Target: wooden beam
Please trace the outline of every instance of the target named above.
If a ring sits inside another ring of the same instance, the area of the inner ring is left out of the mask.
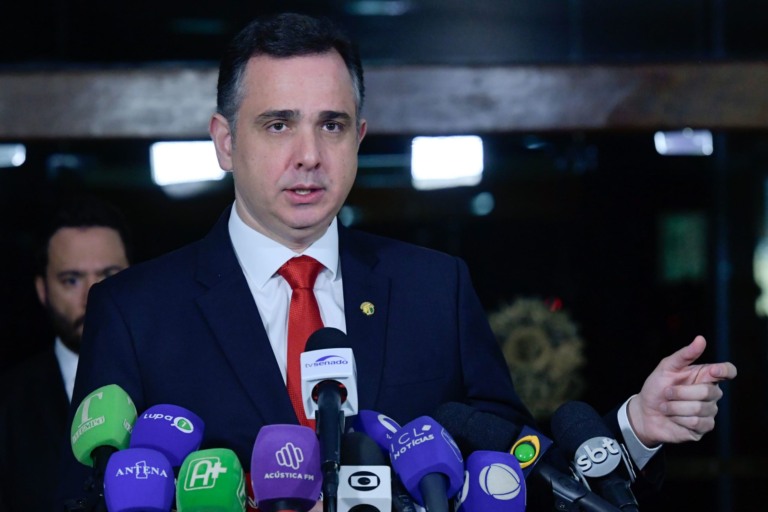
[[[366,72],[367,88],[365,112],[371,134],[420,134],[519,132],[578,130],[646,130],[689,127],[717,129],[768,129],[768,62],[738,63],[694,63],[617,66],[592,65],[484,67],[372,67]],[[208,119],[215,107],[216,67],[173,67],[169,66],[125,69],[71,69],[54,71],[0,70],[0,140],[89,138],[153,138],[166,139],[207,137]]]

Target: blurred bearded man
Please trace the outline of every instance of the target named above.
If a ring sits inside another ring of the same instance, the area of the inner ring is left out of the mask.
[[[122,214],[112,206],[92,197],[81,197],[68,200],[55,212],[43,234],[37,256],[34,284],[38,298],[51,322],[55,340],[51,346],[19,363],[4,376],[2,382],[3,399],[0,408],[0,511],[54,510],[53,490],[58,479],[56,472],[61,451],[61,444],[68,437],[67,412],[71,399],[77,367],[88,293],[92,285],[126,268],[129,264],[129,233]]]

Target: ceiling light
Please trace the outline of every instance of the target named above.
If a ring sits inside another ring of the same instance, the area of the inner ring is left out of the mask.
[[[412,184],[417,189],[431,189],[464,186],[473,186],[479,184],[482,178],[483,168],[483,146],[482,139],[478,136],[448,136],[430,137],[420,136],[412,139],[411,170]]]
[[[7,167],[20,167],[26,160],[26,147],[22,144],[0,144],[0,168]]]
[[[165,186],[187,183],[222,180],[226,174],[219,166],[212,141],[167,141],[152,144],[150,148],[150,162],[153,181],[158,185]]]
[[[654,134],[654,141],[656,150],[660,155],[693,156],[708,156],[713,154],[713,144],[712,133],[708,130],[694,130],[690,128],[686,128],[678,131],[659,131]]]

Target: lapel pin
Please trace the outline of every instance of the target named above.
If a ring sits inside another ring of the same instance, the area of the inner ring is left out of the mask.
[[[367,302],[363,302],[360,306],[361,311],[367,316],[371,316],[374,314],[375,310],[374,304],[370,302],[366,301]]]

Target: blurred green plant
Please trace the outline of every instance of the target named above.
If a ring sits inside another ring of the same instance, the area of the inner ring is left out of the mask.
[[[580,371],[586,362],[583,352],[584,343],[578,332],[578,327],[571,319],[569,314],[560,307],[559,301],[545,301],[538,298],[521,297],[489,314],[489,321],[503,352],[518,394],[537,420],[547,420],[563,402],[579,398],[585,387],[585,381]]]

